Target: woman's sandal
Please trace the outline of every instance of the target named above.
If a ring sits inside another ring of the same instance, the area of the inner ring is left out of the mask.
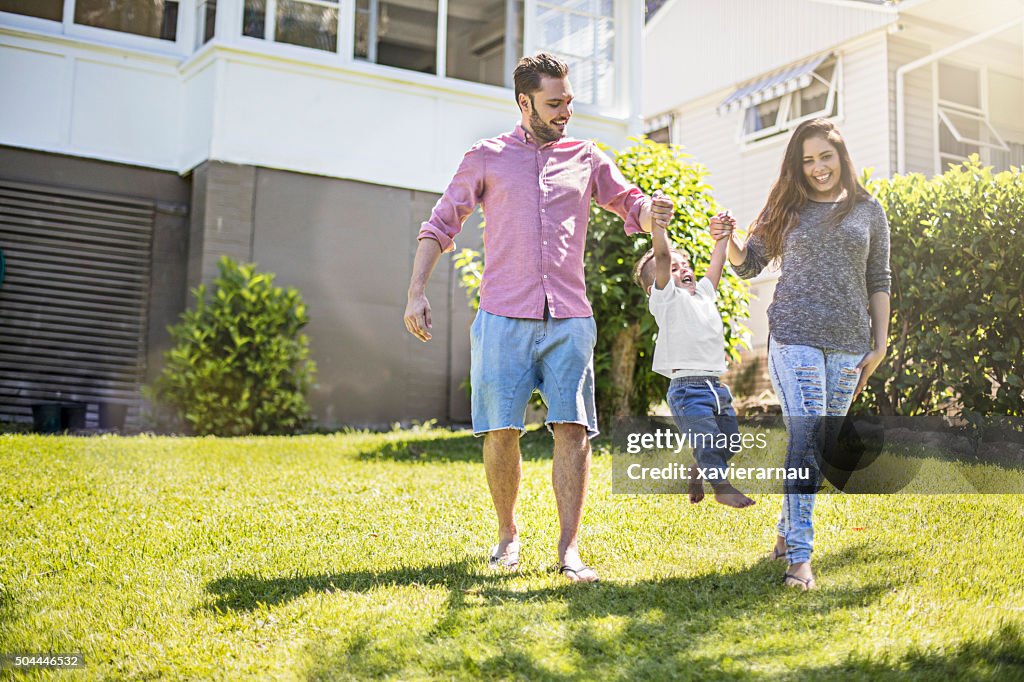
[[[766,555],[767,560],[772,561],[786,559],[788,554],[788,550],[786,551],[780,552],[777,547],[773,547],[772,551]]]
[[[574,568],[567,565],[561,565],[559,569],[559,574],[564,575],[573,583],[595,583],[600,581],[595,571],[590,566],[582,565]],[[587,572],[594,577],[591,580],[586,574]]]
[[[797,588],[803,591],[807,591],[815,589],[817,587],[815,579],[813,577],[805,579],[789,573],[785,573],[783,580],[784,584],[788,587]],[[795,584],[790,582],[790,580],[795,581]]]

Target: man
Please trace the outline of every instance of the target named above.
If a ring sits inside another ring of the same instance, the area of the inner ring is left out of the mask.
[[[479,202],[483,204],[486,221],[486,257],[480,292],[480,309],[471,331],[472,424],[476,435],[484,434],[484,465],[499,524],[499,541],[490,554],[491,567],[518,570],[520,550],[515,512],[521,472],[520,438],[529,397],[538,389],[548,407],[547,423],[554,436],[552,477],[561,530],[558,548],[560,572],[573,582],[596,582],[598,574],[581,560],[576,542],[589,475],[591,450],[588,437],[597,435],[593,367],[596,327],[585,289],[583,254],[591,198],[624,218],[626,233],[650,232],[655,220],[666,227],[674,214],[671,201],[656,194],[653,200],[626,183],[616,166],[593,142],[564,137],[573,109],[573,94],[566,65],[550,53],[521,58],[514,72],[515,92],[522,119],[512,132],[479,142],[466,153],[452,181],[421,228],[404,319],[408,331],[424,342],[430,340],[431,314],[424,290],[441,253],[454,249],[453,238]]]

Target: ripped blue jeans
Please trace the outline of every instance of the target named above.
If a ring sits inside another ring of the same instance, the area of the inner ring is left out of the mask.
[[[811,474],[811,481],[787,482],[781,516],[777,528],[778,535],[784,538],[788,549],[788,560],[791,565],[809,561],[813,550],[813,509],[821,478],[817,457],[819,445],[830,435],[818,433],[823,423],[833,426],[841,420],[821,420],[822,416],[843,417],[849,410],[861,372],[856,367],[864,355],[808,346],[780,344],[770,339],[768,363],[770,378],[780,402],[788,434],[786,468],[808,468]]]

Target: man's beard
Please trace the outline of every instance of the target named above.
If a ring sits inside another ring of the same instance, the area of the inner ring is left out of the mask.
[[[555,141],[563,137],[565,133],[557,128],[546,123],[539,117],[535,110],[532,110],[530,118],[530,126],[535,137],[544,142],[550,142]]]

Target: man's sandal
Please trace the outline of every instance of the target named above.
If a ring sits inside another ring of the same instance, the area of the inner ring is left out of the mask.
[[[510,572],[516,572],[520,569],[519,555],[520,547],[518,542],[514,542],[507,546],[504,554],[499,556],[498,551],[500,545],[495,545],[492,549],[489,556],[488,565],[489,569],[494,570],[502,570]]]
[[[788,550],[780,552],[777,547],[773,547],[770,553],[766,555],[767,560],[772,561],[786,559],[788,554]]]
[[[816,589],[817,585],[814,577],[805,579],[789,573],[785,573],[783,580],[784,584],[788,587],[797,588],[806,591]],[[796,582],[794,583],[788,582],[792,580]]]
[[[601,581],[596,573],[591,567],[582,564],[577,567],[571,567],[567,565],[561,565],[559,569],[559,574],[566,576],[572,583],[595,583]]]

